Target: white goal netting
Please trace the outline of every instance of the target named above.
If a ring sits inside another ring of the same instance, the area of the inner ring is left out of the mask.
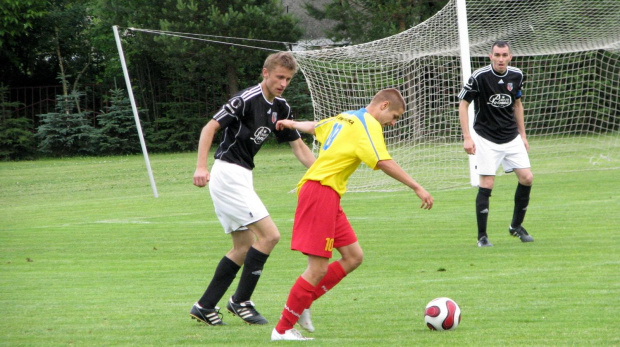
[[[487,64],[492,42],[499,39],[510,41],[514,57],[511,64],[523,70],[526,77],[523,93],[526,127],[534,173],[620,168],[620,0],[466,0],[472,71]],[[460,53],[456,0],[451,0],[447,6],[427,21],[400,34],[365,44],[323,50],[294,52],[310,87],[316,120],[365,106],[379,89],[393,87],[400,89],[407,102],[407,110],[395,127],[385,129],[386,140],[391,154],[402,167],[428,189],[444,189],[469,186],[468,158],[462,148],[457,95],[463,84]],[[362,165],[349,181],[349,191],[390,191],[404,188],[399,183]]]

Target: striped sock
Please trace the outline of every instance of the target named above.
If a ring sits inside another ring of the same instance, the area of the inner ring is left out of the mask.
[[[275,328],[278,333],[282,334],[286,331],[292,329],[297,322],[301,314],[305,308],[309,307],[313,300],[313,293],[315,292],[316,288],[300,276],[290,290],[289,295],[281,316]]]

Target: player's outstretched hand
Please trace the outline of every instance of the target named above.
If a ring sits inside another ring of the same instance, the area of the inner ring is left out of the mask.
[[[420,207],[421,208],[429,210],[432,208],[433,204],[433,199],[430,193],[423,188],[421,187],[415,191],[418,197],[421,199],[422,203]]]
[[[276,124],[275,125],[276,130],[280,131],[287,128],[290,129],[294,128],[293,127],[293,121],[288,119],[283,119],[285,120],[278,120]]]
[[[206,186],[210,179],[210,175],[209,171],[205,168],[197,168],[194,174],[193,179],[193,183],[195,186],[202,187]]]

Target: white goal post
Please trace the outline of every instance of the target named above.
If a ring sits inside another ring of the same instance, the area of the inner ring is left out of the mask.
[[[466,21],[458,19],[458,5],[465,5],[465,0],[451,0],[443,9],[430,19],[402,33],[383,39],[359,45],[321,50],[294,52],[310,88],[316,120],[365,106],[379,89],[393,87],[400,89],[407,102],[407,111],[395,127],[385,129],[386,140],[391,154],[402,167],[428,189],[445,189],[468,186],[476,177],[468,171],[468,157],[463,150],[458,115],[458,94],[468,73],[466,69],[476,69],[489,63],[488,56],[492,43],[498,39],[510,41],[514,57],[511,65],[522,69],[526,77],[523,98],[531,159],[534,173],[620,168],[620,0],[466,0]],[[349,191],[390,191],[402,189],[398,182],[364,167],[354,174],[349,183]],[[459,22],[466,23],[467,33],[459,32]],[[469,47],[459,44],[467,35]],[[471,66],[466,62],[468,49],[471,57]]]
[[[154,197],[158,198],[158,193],[152,170],[148,153],[142,130],[142,128],[138,111],[129,74],[126,63],[121,41],[118,30],[118,26],[113,26],[113,31],[118,51],[119,51],[119,57],[125,80],[135,122],[146,167]]]

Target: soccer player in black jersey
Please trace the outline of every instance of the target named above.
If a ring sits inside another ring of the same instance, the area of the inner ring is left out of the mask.
[[[268,256],[280,239],[280,234],[267,210],[254,190],[252,171],[254,167],[254,157],[268,136],[273,133],[279,142],[288,142],[294,154],[303,165],[309,168],[316,159],[297,131],[288,129],[276,130],[275,125],[278,120],[293,119],[290,106],[281,96],[298,69],[297,62],[289,52],[272,53],[265,61],[262,71],[263,82],[238,93],[227,102],[202,129],[199,142],[197,164],[192,183],[200,188],[208,185],[216,214],[226,233],[232,236],[233,247],[219,262],[211,281],[202,297],[193,306],[190,311],[191,317],[211,325],[224,325],[217,304],[229,287],[239,270],[243,269],[236,292],[228,301],[227,309],[250,324],[268,324],[267,320],[258,312],[250,299],[259,279]],[[211,170],[207,169],[208,156],[215,134],[219,129],[223,132]]]
[[[528,154],[529,146],[526,136],[523,105],[521,101],[523,80],[522,71],[508,65],[512,58],[509,44],[504,41],[496,41],[492,46],[490,56],[491,64],[475,71],[471,76],[459,94],[459,115],[464,141],[464,149],[468,154],[476,156],[476,168],[480,178],[479,188],[476,200],[476,210],[478,230],[478,247],[492,246],[488,239],[487,230],[487,222],[489,210],[489,200],[494,183],[495,174],[501,163],[505,172],[515,172],[518,182],[514,199],[515,203],[512,221],[509,227],[509,233],[524,242],[532,242],[533,238],[527,232],[522,225],[529,202],[533,178]],[[468,107],[473,101],[475,112],[473,126],[475,134],[471,134],[469,128]]]

